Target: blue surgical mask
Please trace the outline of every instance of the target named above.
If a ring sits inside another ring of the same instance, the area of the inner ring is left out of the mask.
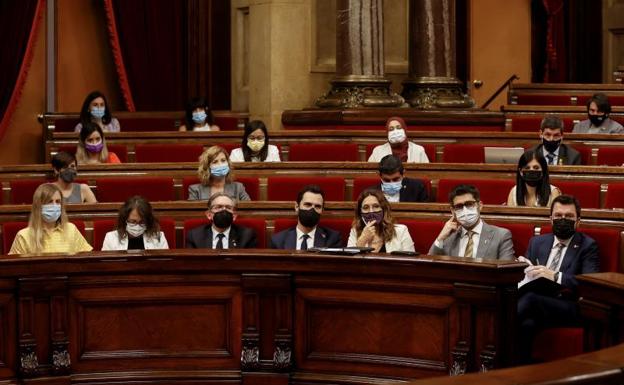
[[[59,204],[49,203],[51,204],[46,204],[42,205],[41,210],[41,214],[44,221],[48,223],[52,223],[57,221],[61,215],[61,205]]]
[[[206,112],[202,111],[198,112],[193,112],[192,114],[192,118],[193,122],[197,124],[204,123],[206,120],[207,116]]]
[[[402,181],[392,182],[384,182],[382,181],[381,187],[383,194],[394,195],[398,193],[399,193],[402,187]]]
[[[212,176],[221,177],[227,176],[230,170],[228,163],[220,165],[210,166],[210,173]]]
[[[102,119],[105,114],[105,107],[92,107],[91,110],[91,114],[93,118],[98,119]]]

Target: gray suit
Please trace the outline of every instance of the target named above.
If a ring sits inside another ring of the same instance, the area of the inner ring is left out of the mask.
[[[224,187],[224,193],[235,199],[235,200],[242,201],[250,200],[248,193],[247,193],[243,184],[239,182],[234,182],[230,183],[226,183]],[[208,200],[212,194],[211,193],[211,187],[198,184],[194,184],[189,186],[188,191],[188,200]]]
[[[488,224],[483,221],[483,225],[477,250],[476,258],[487,259],[512,260],[515,255],[513,247],[511,232],[507,229],[502,228]],[[456,231],[443,241],[443,248],[437,248],[434,242],[429,251],[429,255],[438,255],[459,256],[459,247],[461,236],[461,231]]]
[[[575,124],[572,133],[591,134],[617,134],[624,133],[624,127],[619,123],[615,121],[608,117],[599,127],[593,127],[589,119],[581,121]]]

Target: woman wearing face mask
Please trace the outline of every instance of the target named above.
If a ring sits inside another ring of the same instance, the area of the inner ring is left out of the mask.
[[[269,136],[265,124],[259,120],[255,120],[247,123],[246,125],[241,147],[232,150],[230,157],[231,162],[280,162],[279,149],[275,146],[269,144]]]
[[[347,247],[372,247],[374,252],[386,253],[390,253],[394,251],[415,251],[413,241],[406,226],[401,224],[396,224],[392,216],[390,206],[383,193],[376,189],[370,189],[362,192],[358,198],[353,225],[349,237]]]
[[[218,126],[213,124],[213,118],[212,113],[204,98],[199,97],[195,97],[187,104],[184,124],[180,126],[179,131],[219,131],[220,129]]]
[[[74,180],[77,174],[77,163],[76,158],[72,154],[62,151],[53,156],[52,161],[52,166],[57,179],[54,184],[58,186],[61,190],[64,203],[97,203],[95,196],[87,184],[82,183],[73,183]]]
[[[158,220],[154,217],[151,204],[141,196],[133,196],[127,200],[119,210],[117,228],[107,233],[103,243],[102,250],[127,250],[168,249],[168,243],[164,234],[160,229]]]
[[[115,153],[108,151],[103,132],[99,125],[92,123],[87,123],[82,129],[80,133],[79,140],[76,152],[76,159],[81,163],[122,163]]]
[[[406,135],[407,126],[402,118],[398,117],[391,117],[386,121],[386,126],[388,137],[388,142],[382,145],[376,146],[367,162],[378,162],[384,157],[391,154],[400,158],[403,163],[429,163],[428,158],[423,147],[412,142],[409,142]]]
[[[199,159],[198,175],[200,180],[199,184],[190,185],[188,189],[189,196],[188,200],[206,200],[210,198],[212,194],[219,192],[223,192],[239,201],[244,200],[251,200],[242,183],[233,181],[233,176],[231,171],[232,167],[226,150],[218,146],[212,146],[203,152]]]
[[[556,187],[549,183],[548,165],[546,160],[540,151],[527,150],[520,158],[518,164],[516,182],[516,186],[512,188],[508,196],[507,206],[550,207],[554,198],[561,195],[561,191]]]
[[[66,215],[60,189],[53,183],[40,185],[36,190],[33,196],[33,201],[28,226],[17,233],[10,250],[8,254],[66,253],[73,253],[87,251],[92,251],[91,247],[73,223],[69,223]]]
[[[74,131],[79,133],[86,124],[92,122],[97,124],[104,132],[120,132],[120,125],[118,120],[112,117],[106,98],[100,91],[92,91],[84,100],[80,113],[80,123],[77,124]]]

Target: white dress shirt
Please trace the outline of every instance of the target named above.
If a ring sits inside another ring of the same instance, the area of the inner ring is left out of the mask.
[[[301,246],[303,241],[303,235],[307,233],[302,232],[297,226],[296,228],[296,233],[297,237],[296,244],[296,250],[301,250]],[[314,247],[314,241],[315,237],[316,227],[310,232],[306,234],[309,236],[307,240],[307,245],[308,249]]]
[[[216,249],[216,247],[219,237],[218,239],[218,234],[221,234],[220,233],[213,225],[212,228],[212,249]],[[226,236],[223,239],[223,249],[228,249],[229,247],[229,236],[231,227],[229,227],[222,233]]]

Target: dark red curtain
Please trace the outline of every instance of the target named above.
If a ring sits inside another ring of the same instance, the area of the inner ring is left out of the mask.
[[[544,82],[565,82],[567,79],[567,63],[566,61],[567,51],[565,35],[565,23],[564,0],[542,0],[546,12],[547,18],[546,23],[547,27],[546,32],[546,59],[544,75]]]
[[[0,139],[4,136],[13,112],[17,104],[23,88],[33,55],[33,46],[41,19],[42,11],[45,5],[45,0],[2,0],[0,4],[0,42],[2,42],[2,52],[0,56]]]

